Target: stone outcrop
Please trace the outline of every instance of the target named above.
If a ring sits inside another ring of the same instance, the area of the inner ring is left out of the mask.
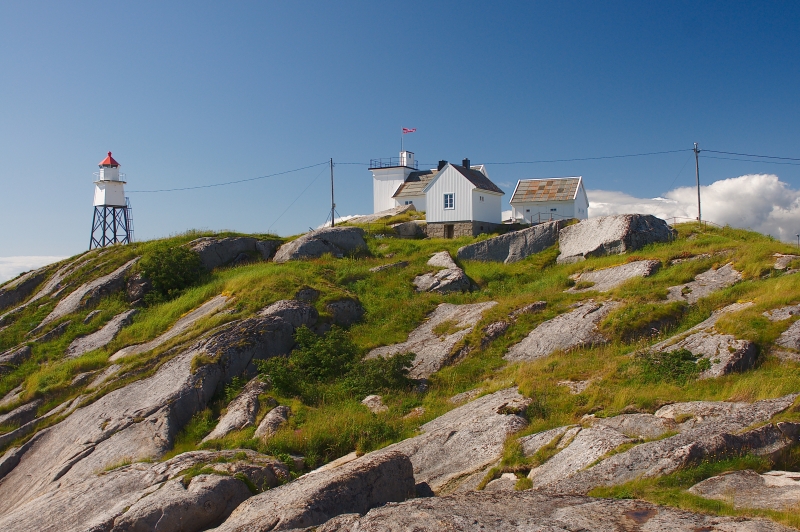
[[[18,505],[0,517],[0,529],[21,532],[59,532],[65,530],[137,531],[141,530],[174,531],[178,530],[199,531],[216,525],[229,514],[238,503],[252,495],[245,483],[233,476],[241,476],[260,489],[273,488],[289,478],[289,470],[275,459],[249,450],[197,451],[182,454],[162,463],[136,463],[106,471],[94,471],[75,482]],[[184,485],[183,472],[194,467],[202,467],[215,473],[196,476]]]
[[[791,262],[799,258],[800,256],[796,255],[789,255],[777,253],[773,255],[775,258],[774,269],[779,270],[786,270]]]
[[[725,501],[737,508],[747,508],[768,509],[780,511],[792,510],[800,505],[800,472],[772,471],[761,474],[751,470],[744,470],[727,473],[707,479],[691,487],[688,492],[705,498]]]
[[[47,332],[29,341],[34,344],[39,344],[48,342],[60,336],[65,333],[68,327],[72,324],[72,320],[67,320],[54,327]]]
[[[270,410],[258,426],[254,434],[254,438],[265,440],[271,437],[283,426],[287,423],[291,412],[290,407],[279,405]]]
[[[699,378],[712,378],[722,376],[732,372],[741,372],[753,367],[757,354],[757,349],[754,343],[748,340],[738,340],[732,335],[719,333],[714,329],[714,325],[722,315],[739,311],[753,304],[749,303],[735,303],[713,313],[711,317],[685,332],[658,343],[650,347],[648,351],[665,353],[684,349],[690,351],[693,355],[709,361],[710,368],[700,373]]]
[[[334,323],[343,327],[348,327],[361,321],[365,313],[363,306],[357,300],[348,298],[331,302],[326,305],[326,309],[330,314]]]
[[[501,457],[507,436],[524,428],[528,424],[523,415],[530,400],[520,395],[516,388],[510,388],[487,395],[463,405],[421,426],[421,435],[402,441],[370,454],[379,454],[398,451],[409,457],[413,465],[414,477],[417,483],[425,483],[436,493],[452,490],[467,476],[497,461]]]
[[[567,290],[569,292],[583,292],[590,291],[606,292],[611,290],[631,279],[647,277],[657,272],[661,264],[659,260],[641,260],[603,269],[583,272],[572,277],[577,283],[591,283],[591,287],[579,288],[579,284]]]
[[[123,460],[157,459],[172,448],[176,434],[196,413],[204,409],[215,392],[235,376],[241,375],[252,366],[254,360],[287,354],[294,344],[295,325],[278,316],[257,315],[251,318],[232,322],[218,328],[211,334],[179,352],[156,370],[154,374],[111,391],[87,406],[79,408],[54,425],[37,434],[28,444],[17,465],[7,473],[0,484],[0,516],[50,494],[70,491],[72,486]]]
[[[426,532],[459,531],[527,532],[532,531],[552,532],[581,531],[646,531],[701,532],[710,531],[747,532],[790,532],[790,528],[765,519],[706,515],[652,504],[641,500],[601,499],[572,495],[554,495],[533,491],[500,491],[492,492],[482,491],[457,494],[442,497],[420,498],[400,503],[391,503],[372,510],[363,516],[353,514],[340,516],[317,528],[315,532]]]
[[[652,215],[632,214],[624,214],[585,219],[578,223],[561,229],[559,233],[559,242],[560,254],[557,259],[558,264],[571,263],[584,260],[589,257],[619,254],[637,250],[652,243],[668,242],[674,239],[677,233],[663,220]]]
[[[409,375],[413,378],[426,378],[454,360],[453,348],[470,333],[485,311],[494,306],[497,302],[486,302],[473,304],[459,305],[443,303],[429,316],[427,321],[413,331],[406,342],[378,348],[372,350],[368,353],[367,358],[386,357],[404,353],[416,353]],[[439,326],[452,324],[441,336],[434,331]]]
[[[541,223],[532,227],[512,232],[462,247],[458,251],[457,255],[460,260],[474,260],[486,262],[495,262],[512,263],[520,261],[531,255],[542,251],[558,242],[559,232],[567,223],[563,220]]]
[[[115,316],[99,330],[89,335],[76,338],[69,346],[66,351],[66,355],[72,358],[80,356],[86,353],[106,346],[114,339],[121,329],[130,324],[133,318],[138,311],[133,309],[121,313]]]
[[[188,531],[200,531],[222,522],[235,508],[252,495],[247,485],[242,481],[236,478],[211,474],[202,474],[192,478],[187,487],[182,479],[176,479],[166,482],[157,490],[140,499],[115,521],[111,532],[134,531]]]
[[[409,265],[407,261],[401,261],[388,264],[377,266],[369,269],[370,272],[375,273],[386,270],[404,268]]]
[[[418,292],[429,291],[443,293],[469,291],[471,287],[471,282],[464,272],[453,260],[447,251],[443,251],[434,254],[427,263],[430,266],[441,268],[443,269],[433,273],[427,273],[416,277],[413,282]]]
[[[264,260],[269,260],[274,254],[281,242],[280,240],[260,240],[250,237],[203,237],[194,240],[188,244],[189,248],[198,253],[203,267],[208,271],[235,262],[240,255],[257,254]],[[240,258],[239,262],[243,262]]]
[[[258,396],[268,390],[268,386],[262,382],[257,378],[253,378],[229,405],[226,412],[220,419],[213,431],[206,436],[202,441],[204,442],[209,440],[221,438],[232,432],[254,425],[256,420],[259,409],[259,401]]]
[[[679,433],[656,441],[642,443],[620,453],[611,455],[593,466],[577,471],[562,479],[551,478],[548,484],[538,486],[551,492],[570,493],[586,493],[595,487],[618,485],[639,478],[650,478],[669,474],[708,458],[720,459],[732,455],[739,455],[745,449],[754,454],[774,456],[796,444],[798,438],[794,432],[799,428],[796,424],[786,423],[766,424],[750,430],[744,430],[752,425],[767,422],[776,414],[790,407],[796,398],[796,394],[779,398],[751,403],[699,402],[680,403],[666,406],[656,411],[655,416],[676,422]],[[686,415],[690,418],[677,425],[676,418],[683,420]],[[585,464],[578,453],[575,461]],[[607,430],[613,430],[610,425],[606,425]]]
[[[615,302],[597,302],[589,300],[570,312],[558,316],[539,325],[519,343],[511,347],[504,358],[510,361],[530,361],[547,356],[556,351],[566,351],[584,346],[601,344],[609,341],[597,329],[597,325],[613,310],[620,305]]]
[[[24,346],[13,348],[0,354],[0,375],[11,371],[15,367],[30,358],[32,354],[32,348],[28,345],[24,345]]]
[[[479,388],[470,390],[454,395],[447,400],[452,404],[460,404],[471,400],[479,396],[483,391]]]
[[[35,290],[44,280],[50,271],[50,267],[45,267],[37,270],[31,271],[21,275],[0,287],[0,311],[18,304],[32,295]]]
[[[535,488],[546,486],[556,481],[562,480],[570,477],[575,473],[587,467],[606,454],[621,445],[633,441],[614,429],[599,425],[594,427],[579,430],[567,447],[540,466],[532,469],[529,474]]]
[[[96,304],[102,298],[124,288],[125,284],[125,277],[139,258],[134,258],[110,273],[88,282],[82,285],[60,301],[53,310],[32,333],[34,334],[39,331],[46,325],[80,309]]]
[[[0,415],[0,426],[5,425],[16,425],[18,426],[26,424],[36,418],[37,409],[44,403],[44,399],[38,399],[29,403],[22,405],[11,411],[5,414]]]
[[[564,386],[568,388],[571,394],[576,395],[581,393],[588,388],[592,381],[590,380],[575,381],[573,380],[563,380],[556,383],[560,386]]]
[[[524,456],[529,457],[534,455],[543,448],[552,444],[561,444],[562,440],[570,440],[574,435],[574,430],[569,437],[564,438],[565,433],[574,429],[581,429],[577,427],[563,426],[565,427],[559,427],[523,437],[519,440]]]
[[[365,405],[372,413],[376,414],[383,413],[388,411],[388,407],[384,404],[380,395],[369,395],[362,400],[361,404]]]
[[[363,514],[374,508],[390,502],[400,502],[414,496],[414,477],[410,460],[400,452],[384,452],[369,454],[333,469],[309,473],[292,482],[250,498],[240,505],[222,525],[214,530],[218,532],[252,532],[289,530],[320,525],[340,514]]]
[[[342,257],[346,255],[367,249],[363,229],[356,227],[328,227],[309,232],[290,242],[283,244],[278,250],[274,258],[274,262],[279,263],[295,260],[317,258],[327,253],[331,254],[335,257]]]
[[[132,306],[141,306],[144,302],[144,298],[152,289],[152,282],[140,273],[136,273],[129,278],[126,287],[126,293],[127,299]]]
[[[731,262],[717,269],[712,269],[697,275],[693,281],[677,286],[669,287],[667,299],[670,301],[685,301],[692,304],[716,291],[733,285],[742,279],[741,273],[735,270]]]
[[[769,311],[765,311],[763,315],[772,321],[781,321],[789,319],[794,316],[800,314],[800,305],[791,305],[789,306],[783,307]]]
[[[225,295],[218,295],[206,302],[196,309],[179,318],[171,328],[154,339],[145,343],[128,346],[118,351],[110,357],[110,361],[116,361],[127,356],[131,356],[152,350],[185,332],[199,320],[214,313],[223,307],[227,303],[228,299]]]
[[[425,230],[426,224],[424,220],[414,220],[410,221],[391,225],[391,227],[394,231],[395,235],[400,238],[423,238],[427,235]]]

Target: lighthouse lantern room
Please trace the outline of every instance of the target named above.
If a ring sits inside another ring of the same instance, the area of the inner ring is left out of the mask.
[[[100,170],[94,174],[98,178],[95,182],[93,222],[89,249],[97,248],[119,243],[124,244],[132,242],[133,238],[133,227],[129,200],[125,197],[124,186],[124,176],[119,169],[120,165],[112,156],[109,151],[107,157],[99,163]]]

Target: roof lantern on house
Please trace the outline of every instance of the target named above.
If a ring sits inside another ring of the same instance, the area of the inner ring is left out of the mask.
[[[512,219],[519,222],[536,223],[557,219],[567,219],[571,218],[584,219],[588,218],[588,200],[581,175],[577,177],[561,177],[519,180],[510,201],[512,209]]]

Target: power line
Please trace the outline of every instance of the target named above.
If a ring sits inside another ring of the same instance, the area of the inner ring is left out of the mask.
[[[793,165],[800,166],[800,163],[787,162],[777,161],[753,160],[745,159],[741,159],[726,157],[722,157],[705,155],[704,157],[709,159],[726,160],[742,162],[748,162],[762,164],[770,164],[789,165]],[[701,150],[702,152],[711,150]]]
[[[492,164],[496,165],[505,164],[538,164],[543,163],[566,162],[612,159],[623,158],[647,156],[692,151],[691,148],[683,149],[634,154],[630,154],[607,156],[592,157],[563,159],[544,160],[528,161],[504,162],[488,162],[483,164]]]
[[[272,223],[269,227],[267,231],[269,231],[274,224],[285,214],[316,181],[325,171],[328,168],[324,168],[303,190]],[[329,161],[321,164],[329,165]],[[313,165],[318,167],[319,165]]]
[[[800,158],[784,157],[779,156],[759,155],[738,153],[732,152],[720,151],[704,149],[703,151],[712,153],[716,153],[728,155],[733,155],[747,157],[767,158],[774,159],[787,160],[796,161],[800,161]]]
[[[127,193],[147,193],[166,192],[190,190],[223,186],[269,178],[296,172],[323,165],[329,165],[328,161],[295,169],[257,177],[206,185],[201,185],[190,187],[168,189],[150,190],[131,190]]]

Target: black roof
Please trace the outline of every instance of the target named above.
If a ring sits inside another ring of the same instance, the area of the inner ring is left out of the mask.
[[[480,171],[451,163],[451,166],[454,168],[479,189],[504,194],[504,191],[502,190]]]

